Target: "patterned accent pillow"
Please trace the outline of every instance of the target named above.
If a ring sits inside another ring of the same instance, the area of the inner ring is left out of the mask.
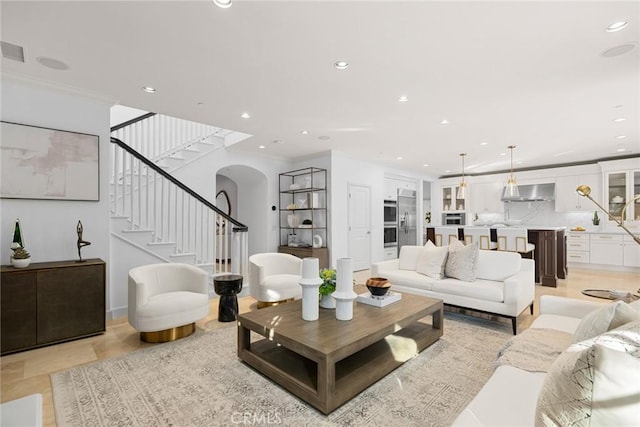
[[[575,343],[589,339],[630,322],[636,320],[640,320],[640,314],[623,301],[616,301],[592,312],[586,315],[581,321],[574,333],[573,342]]]
[[[634,321],[598,336],[572,345],[556,359],[545,378],[537,403],[535,426],[637,425],[640,408],[640,369],[640,321]]]
[[[474,281],[476,277],[476,266],[479,250],[478,242],[467,245],[462,244],[459,240],[456,239],[451,241],[448,247],[449,251],[445,266],[445,276],[465,281]]]
[[[442,279],[444,276],[444,268],[448,253],[448,247],[437,247],[429,240],[422,250],[417,260],[416,271],[419,273],[435,279]]]

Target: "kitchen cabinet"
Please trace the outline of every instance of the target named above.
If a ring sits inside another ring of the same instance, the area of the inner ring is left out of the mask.
[[[567,233],[567,261],[571,263],[590,263],[590,236],[588,233],[575,231]]]
[[[403,190],[409,190],[416,191],[416,186],[415,182],[406,181],[392,178],[384,178],[384,200],[391,200],[396,201],[397,197],[398,191]]]
[[[619,234],[606,234],[592,234],[590,241],[590,262],[593,264],[600,264],[622,266],[624,259],[623,235]]]
[[[383,253],[384,260],[389,260],[398,258],[398,250],[397,246],[393,247],[385,247],[384,250],[384,255]]]
[[[469,208],[472,212],[479,213],[500,213],[504,212],[504,204],[501,200],[502,193],[504,184],[501,182],[488,182],[486,183],[476,183],[471,185],[469,190],[471,203]]]
[[[320,268],[328,268],[327,227],[327,169],[309,167],[279,174],[280,234],[279,252],[288,253],[302,258],[311,256],[320,258]]]
[[[621,220],[622,210],[626,203],[630,201],[636,195],[640,195],[640,170],[623,170],[621,171],[613,171],[605,172],[604,177],[604,206],[608,208],[611,215],[619,220]],[[640,199],[634,203],[630,203],[626,210],[624,219],[628,221],[640,221]]]
[[[454,212],[464,212],[466,209],[466,199],[457,199],[458,186],[444,186],[441,188],[442,200],[442,211],[445,212],[453,211]]]
[[[99,334],[105,331],[106,307],[105,276],[106,264],[101,259],[90,259],[83,262],[69,261],[34,263],[25,268],[17,269],[11,266],[2,266],[0,283],[1,351],[3,355],[9,353]]]
[[[599,210],[594,203],[585,197],[578,195],[576,188],[580,185],[588,185],[591,189],[591,197],[599,203],[602,201],[602,174],[586,174],[584,175],[578,175],[557,177],[556,181],[555,212],[590,211],[594,211]]]
[[[634,267],[640,267],[640,244],[636,243],[631,236],[625,235],[623,238],[623,266]]]

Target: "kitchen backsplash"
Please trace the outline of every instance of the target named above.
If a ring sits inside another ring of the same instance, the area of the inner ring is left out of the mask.
[[[565,226],[569,228],[573,228],[581,226],[590,231],[600,230],[606,216],[600,210],[598,213],[600,220],[600,226],[593,226],[592,221],[594,211],[578,212],[555,212],[555,201],[541,201],[537,202],[525,202],[505,203],[505,213],[478,213],[478,221],[487,222],[498,223],[506,219],[515,220],[522,220],[522,225],[539,226]]]

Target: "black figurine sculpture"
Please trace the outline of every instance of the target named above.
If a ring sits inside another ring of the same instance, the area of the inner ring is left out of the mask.
[[[91,242],[83,240],[82,234],[83,232],[83,227],[81,221],[78,221],[77,228],[77,232],[78,238],[77,242],[78,252],[79,259],[78,262],[84,262],[87,260],[83,260],[81,256],[81,248],[85,246],[87,246],[91,244]]]

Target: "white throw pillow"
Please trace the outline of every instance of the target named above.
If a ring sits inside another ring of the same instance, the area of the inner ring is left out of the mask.
[[[640,384],[638,366],[640,358],[640,321],[635,321],[585,341],[572,345],[556,359],[546,376],[538,398],[535,425],[539,426],[578,425],[596,425],[637,426],[640,407]],[[625,384],[617,388],[616,384]]]
[[[573,341],[575,343],[586,340],[601,334],[635,320],[640,320],[640,314],[623,301],[616,301],[592,312],[588,314],[583,318],[574,332]]]
[[[398,268],[401,270],[408,270],[415,271],[417,263],[418,257],[422,251],[423,247],[419,246],[406,245],[401,247],[400,252],[398,264]]]
[[[416,271],[419,273],[435,279],[442,279],[444,276],[444,268],[448,253],[448,247],[437,247],[429,240],[422,250],[417,260]]]
[[[627,304],[629,305],[629,306],[635,310],[635,311],[640,313],[640,299],[633,301]]]
[[[476,277],[476,266],[479,249],[478,243],[476,242],[466,246],[456,239],[457,240],[452,240],[448,247],[449,251],[445,266],[445,276],[458,279],[464,281],[474,281]]]

